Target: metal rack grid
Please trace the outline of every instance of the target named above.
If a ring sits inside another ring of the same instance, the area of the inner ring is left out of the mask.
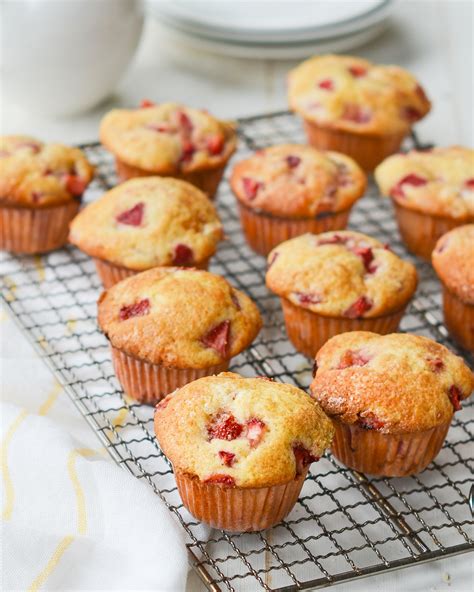
[[[370,478],[341,466],[329,453],[313,466],[296,506],[284,523],[262,533],[238,535],[204,528],[181,505],[170,466],[161,453],[153,434],[153,408],[140,405],[123,395],[112,368],[107,342],[96,326],[96,301],[101,288],[91,260],[72,246],[42,257],[16,257],[2,252],[0,262],[5,304],[41,357],[47,363],[116,462],[153,487],[186,532],[191,563],[210,590],[295,590],[321,587],[465,552],[473,548],[471,515],[468,500],[474,468],[471,445],[474,433],[474,405],[468,402],[456,416],[445,444],[437,459],[421,474],[403,479]],[[223,275],[257,301],[264,318],[264,328],[253,346],[234,360],[231,369],[246,375],[266,375],[307,388],[311,379],[311,363],[295,351],[286,338],[278,299],[265,290],[265,259],[252,253],[245,244],[227,181],[221,187],[217,202],[228,240],[221,245],[210,270]],[[457,351],[442,322],[439,285],[429,265],[409,256],[400,241],[390,204],[378,196],[372,184],[366,196],[358,203],[351,217],[350,227],[390,243],[394,251],[417,264],[420,280],[418,291],[400,329],[428,336]],[[304,141],[299,122],[286,112],[240,120],[241,143],[236,159],[258,148],[280,142]],[[116,182],[111,158],[97,143],[84,146],[87,156],[97,167],[98,174],[85,199],[92,200]]]

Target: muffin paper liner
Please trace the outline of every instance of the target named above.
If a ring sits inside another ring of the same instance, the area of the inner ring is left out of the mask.
[[[80,201],[72,201],[64,204],[47,208],[32,208],[0,207],[0,249],[14,252],[28,254],[43,253],[57,249],[66,244],[68,239],[69,224],[80,208]]]
[[[453,338],[464,348],[474,352],[474,305],[464,302],[457,296],[451,292],[443,284],[443,301],[444,319],[446,327]]]
[[[403,240],[409,250],[413,253],[431,262],[431,255],[435,247],[438,240],[442,235],[456,227],[461,225],[474,222],[474,217],[467,220],[463,219],[459,220],[447,217],[434,216],[429,214],[416,211],[404,207],[396,201],[392,199],[399,230]]]
[[[314,358],[319,349],[333,336],[350,331],[368,331],[378,333],[382,335],[391,333],[396,331],[405,311],[406,305],[401,309],[391,314],[372,318],[362,318],[352,319],[344,317],[327,317],[295,305],[286,298],[280,298],[284,314],[286,329],[288,337],[297,350],[309,357]]]
[[[275,525],[282,521],[291,511],[297,500],[307,474],[307,470],[288,483],[266,487],[254,488],[227,487],[220,484],[203,482],[195,476],[176,471],[175,476],[180,496],[184,505],[194,517],[213,527],[234,532],[247,532],[263,530]]]
[[[168,367],[158,364],[152,364],[135,358],[126,354],[117,348],[111,346],[112,359],[116,375],[126,394],[138,401],[153,406],[168,394],[190,382],[202,377],[216,374],[226,371],[229,365],[228,360],[220,364],[201,369]]]
[[[223,175],[227,163],[227,159],[221,166],[188,173],[180,173],[161,175],[156,172],[150,171],[129,165],[117,158],[115,160],[117,174],[121,183],[132,178],[139,177],[156,176],[176,178],[190,183],[203,191],[210,199],[214,198]]]
[[[309,144],[318,149],[338,151],[351,157],[367,172],[370,172],[388,156],[399,151],[401,145],[404,139],[409,132],[403,134],[381,135],[369,135],[353,133],[319,126],[308,120],[304,120],[304,127]]]
[[[144,270],[139,271],[116,265],[107,261],[98,258],[94,258],[97,273],[105,289],[107,289],[124,279],[137,274]],[[208,268],[210,258],[208,258],[198,264],[193,265],[194,268],[207,270]]]
[[[286,219],[257,212],[239,202],[238,204],[242,228],[248,243],[253,250],[262,255],[268,255],[273,248],[282,242],[289,239],[309,232],[318,233],[334,230],[341,230],[346,228],[350,212],[350,208],[340,212],[325,214],[315,218],[301,219]]]
[[[449,428],[450,422],[444,423],[429,430],[402,434],[386,434],[373,430],[368,430],[354,424],[347,424],[332,417],[335,428],[335,436],[331,449],[333,455],[345,465],[358,471],[372,475],[401,477],[412,475],[421,471],[435,458],[442,446]]]

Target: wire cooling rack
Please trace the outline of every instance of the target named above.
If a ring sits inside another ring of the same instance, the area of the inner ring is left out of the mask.
[[[153,408],[137,404],[123,394],[114,374],[107,343],[96,326],[96,302],[101,288],[92,262],[78,250],[69,247],[42,257],[16,257],[2,252],[0,259],[4,303],[63,386],[116,462],[150,485],[169,508],[186,533],[190,561],[209,590],[277,590],[287,592],[300,589],[317,588],[468,551],[473,548],[471,515],[468,498],[474,470],[472,452],[474,405],[466,402],[462,411],[457,413],[442,451],[423,473],[406,479],[369,478],[343,467],[329,454],[313,465],[295,508],[283,523],[265,532],[239,535],[204,528],[181,505],[170,466],[157,445],[153,431]],[[217,202],[228,240],[221,245],[210,270],[223,275],[257,302],[264,317],[264,328],[253,346],[234,360],[231,369],[245,375],[266,375],[307,388],[311,379],[311,363],[295,351],[286,338],[279,302],[264,286],[265,261],[246,247],[227,180],[222,183]],[[351,215],[350,227],[390,243],[396,253],[416,263],[420,278],[419,290],[401,324],[401,330],[428,336],[457,351],[442,322],[439,285],[429,265],[410,256],[401,244],[389,201],[380,198],[372,184]],[[236,158],[242,158],[255,149],[281,142],[305,141],[298,121],[288,112],[240,120],[241,145]],[[88,157],[97,167],[98,174],[85,199],[91,200],[116,183],[112,159],[97,143],[83,146]]]

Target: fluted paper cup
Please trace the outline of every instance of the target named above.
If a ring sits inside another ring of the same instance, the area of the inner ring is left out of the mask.
[[[445,324],[452,337],[466,350],[474,351],[474,305],[464,302],[443,285],[443,307]]]
[[[425,431],[400,434],[385,434],[378,431],[365,429],[355,424],[348,424],[333,418],[335,434],[331,449],[333,455],[345,465],[360,472],[374,475],[392,477],[401,477],[415,474],[423,470],[438,454],[444,442],[451,422],[445,423]]]
[[[202,377],[217,374],[228,370],[229,360],[217,365],[198,369],[169,367],[140,360],[127,354],[115,347],[111,346],[112,359],[116,375],[125,393],[137,401],[151,405],[155,405],[168,394],[190,382]]]

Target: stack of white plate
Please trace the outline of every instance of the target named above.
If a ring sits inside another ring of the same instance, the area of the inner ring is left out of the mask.
[[[384,30],[395,0],[199,0],[147,0],[148,11],[175,33],[192,41],[197,46],[223,54],[251,58],[302,58],[313,53],[345,51],[368,41]]]

